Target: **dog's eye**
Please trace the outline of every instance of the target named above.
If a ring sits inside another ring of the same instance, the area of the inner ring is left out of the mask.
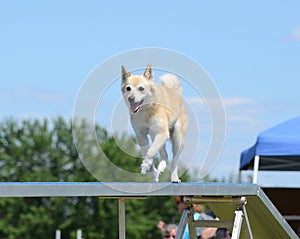
[[[131,91],[131,87],[129,86],[127,86],[126,89],[126,91]]]
[[[137,88],[140,90],[138,91],[144,91],[144,87],[139,86],[141,87]]]

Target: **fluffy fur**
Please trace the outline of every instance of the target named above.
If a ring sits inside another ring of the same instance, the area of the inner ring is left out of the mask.
[[[160,78],[162,85],[155,84],[152,67],[149,64],[143,75],[133,75],[122,65],[122,89],[123,97],[128,107],[130,114],[131,123],[136,135],[138,144],[141,148],[144,159],[140,167],[141,174],[151,173],[153,181],[158,182],[159,176],[165,169],[168,161],[168,157],[165,145],[166,141],[170,139],[172,144],[172,150],[173,156],[170,169],[172,182],[180,182],[178,174],[178,160],[184,146],[184,138],[188,123],[188,118],[183,100],[181,94],[182,90],[180,82],[176,76],[171,74],[166,74]],[[160,160],[157,169],[153,162],[153,158],[158,152],[160,155]],[[148,134],[151,138],[153,142],[149,145]]]

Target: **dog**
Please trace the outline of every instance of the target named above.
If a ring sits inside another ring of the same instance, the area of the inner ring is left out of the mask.
[[[178,164],[179,156],[183,149],[184,145],[184,139],[188,123],[188,118],[182,95],[182,88],[180,82],[176,76],[172,74],[167,74],[160,77],[161,85],[155,84],[153,70],[150,63],[142,75],[135,75],[130,72],[122,64],[122,84],[121,88],[124,100],[129,110],[131,123],[136,136],[137,142],[141,148],[143,159],[140,169],[142,176],[150,171],[153,182],[158,182],[160,174],[166,169],[168,158],[166,147],[166,141],[170,139],[172,144],[172,159],[170,167],[171,175],[170,182],[180,182],[178,174]],[[160,159],[157,169],[154,164],[153,158],[158,152],[160,155]],[[153,142],[149,144],[148,134]]]

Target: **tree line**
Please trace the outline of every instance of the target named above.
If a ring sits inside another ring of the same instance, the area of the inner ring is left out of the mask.
[[[79,156],[73,141],[72,133],[73,127],[71,121],[59,117],[52,120],[45,119],[41,120],[36,119],[19,121],[12,119],[7,119],[0,122],[0,182],[93,182],[97,181],[80,161]],[[35,238],[44,239],[54,238],[56,229],[62,230],[62,239],[76,238],[76,230],[81,229],[85,239],[96,239],[118,238],[118,200],[100,199],[96,197],[42,197],[40,198],[0,198],[0,238],[13,239],[30,239]],[[131,239],[149,238],[162,238],[157,226],[159,220],[178,223],[180,219],[175,202],[172,197],[148,197],[144,200],[126,200],[126,236]],[[105,154],[109,156],[113,163],[125,170],[139,169],[140,158],[126,154],[117,144],[114,137],[103,128],[96,124],[95,129],[97,135],[101,138],[100,143]],[[132,140],[124,136],[119,136],[124,144],[128,143],[129,147]],[[87,124],[83,122],[77,126],[84,131]],[[87,133],[81,135],[83,141],[89,142]],[[185,174],[180,178],[184,181],[189,181],[189,175]],[[107,173],[104,164],[102,174]]]

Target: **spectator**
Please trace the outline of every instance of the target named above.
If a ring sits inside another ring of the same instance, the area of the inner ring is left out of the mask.
[[[197,239],[230,239],[230,237],[229,233],[227,229],[215,228],[210,227],[210,228],[201,227],[197,227],[196,230]],[[205,213],[204,210],[203,205],[199,204],[193,204],[194,212],[194,220],[215,220],[213,219],[219,220],[216,218],[212,217],[212,216]],[[184,211],[185,207],[182,196],[175,196],[174,198],[176,202],[178,210],[181,214]],[[189,235],[188,226],[186,226],[182,239],[190,239]]]
[[[163,221],[159,221],[158,225],[156,226],[162,231],[163,237],[163,239],[174,239],[176,235],[177,231],[177,225],[175,224],[165,224]]]

